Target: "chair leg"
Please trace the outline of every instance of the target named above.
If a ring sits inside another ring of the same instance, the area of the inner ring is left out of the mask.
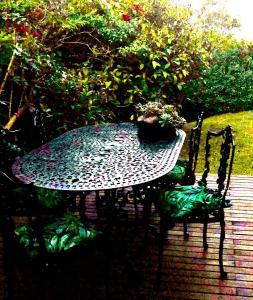
[[[220,223],[220,239],[219,256],[219,261],[220,275],[220,279],[226,279],[227,277],[227,272],[224,271],[223,262],[223,247],[225,236],[225,224],[224,217],[224,213],[223,211],[222,216]]]
[[[1,224],[2,228],[1,232],[3,237],[3,264],[4,276],[1,278],[4,279],[5,277],[4,284],[4,299],[8,300],[13,298],[12,297],[12,293],[13,289],[12,290],[11,272],[11,268],[13,261],[13,254],[14,256],[13,250],[15,246],[14,245],[13,234],[15,226],[12,218],[8,217],[4,216],[6,217],[1,217]]]
[[[143,208],[144,226],[144,248],[146,248],[148,241],[148,233],[150,221],[151,216],[152,200],[152,188],[149,188],[145,187],[145,200],[143,204]]]
[[[103,204],[105,201],[105,196],[103,195],[101,195],[100,191],[95,191],[95,195],[96,211],[98,220],[100,220],[104,217],[103,216],[102,210]]]
[[[83,223],[86,223],[86,219],[85,212],[86,208],[85,206],[85,202],[87,194],[87,192],[82,192],[84,193],[80,193],[80,197],[79,208],[78,206],[79,210],[80,218]]]
[[[138,204],[140,203],[141,204],[144,206],[146,200],[144,199],[146,195],[146,193],[147,187],[143,185],[132,186],[133,194],[134,205],[135,213],[135,217],[137,222],[138,222],[139,214]]]
[[[187,223],[183,223],[184,237],[184,239],[188,239],[189,238],[189,234],[187,230]]]
[[[207,236],[207,228],[208,224],[206,221],[203,225],[203,246],[204,250],[207,250],[208,249]]]
[[[158,258],[158,266],[156,279],[154,287],[155,289],[159,289],[161,280],[161,275],[163,259],[163,255],[164,245],[167,234],[167,228],[166,223],[161,216],[160,223],[160,228],[159,241]]]
[[[138,190],[139,189],[134,186],[132,187],[133,191],[133,199],[134,203],[135,217],[136,221],[138,221],[139,215],[138,207],[138,203],[137,203],[138,201],[137,196]]]

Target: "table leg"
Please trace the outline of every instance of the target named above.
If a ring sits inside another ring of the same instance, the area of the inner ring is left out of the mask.
[[[85,214],[86,207],[85,204],[85,200],[87,196],[88,192],[80,192],[79,197],[80,197],[80,201],[78,206],[78,210],[80,215],[81,222],[85,224],[87,220]]]
[[[148,232],[150,224],[151,215],[152,201],[152,187],[150,186],[144,186],[143,189],[143,191],[145,195],[145,199],[143,202],[143,210],[144,216],[143,214],[144,220],[144,247],[148,246],[147,245],[148,239]]]

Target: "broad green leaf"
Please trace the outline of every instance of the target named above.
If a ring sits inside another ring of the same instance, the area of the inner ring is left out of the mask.
[[[141,64],[139,68],[141,71],[144,67],[144,64]]]
[[[174,84],[177,83],[177,76],[174,74],[173,76]]]
[[[152,65],[154,69],[159,66],[160,66],[160,63],[156,62],[157,61],[152,61]]]
[[[109,81],[106,81],[108,82],[105,82],[106,87],[108,88],[111,84],[113,82]]]
[[[169,33],[169,31],[167,27],[163,28],[162,29],[162,33],[166,35],[170,34]]]
[[[88,69],[84,69],[83,72],[85,76],[87,76],[89,72],[89,70]]]
[[[182,72],[185,78],[187,75],[187,71],[186,70],[182,70]]]
[[[114,75],[114,80],[118,83],[120,83],[121,79],[120,81],[120,78],[117,77],[115,76]]]
[[[172,51],[171,49],[166,49],[166,51],[169,55],[173,52]]]
[[[177,87],[181,92],[182,88],[182,84],[178,83],[177,86]]]
[[[164,78],[167,78],[169,74],[167,72],[163,71],[162,73],[163,73]]]

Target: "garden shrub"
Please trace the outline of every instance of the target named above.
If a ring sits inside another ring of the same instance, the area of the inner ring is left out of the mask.
[[[229,37],[213,31],[201,32],[191,18],[192,12],[189,6],[179,6],[170,1],[161,0],[155,1],[143,0],[138,3],[131,0],[124,1],[102,0],[51,0],[45,1],[29,0],[5,0],[0,3],[0,48],[1,52],[0,69],[0,79],[3,84],[0,90],[0,104],[3,108],[0,123],[4,123],[21,105],[40,105],[42,109],[54,117],[55,127],[69,129],[86,124],[100,123],[115,120],[115,112],[110,104],[124,104],[161,100],[169,104],[180,104],[181,100],[179,96],[184,85],[192,78],[199,78],[199,68],[210,64],[212,60],[211,52],[215,49],[225,50],[232,46],[233,40]]]
[[[220,113],[231,112],[235,112],[253,109],[253,53],[250,47],[241,47],[237,47],[224,52],[216,52],[214,55],[214,61],[213,65],[207,68],[201,68],[200,73],[202,78],[198,80],[193,80],[188,83],[184,90],[189,100],[193,107],[202,106],[210,115]]]

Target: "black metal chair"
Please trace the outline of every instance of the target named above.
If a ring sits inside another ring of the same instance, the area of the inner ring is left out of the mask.
[[[7,299],[11,299],[12,287],[10,271],[14,263],[30,263],[33,269],[39,277],[38,281],[42,299],[43,286],[43,274],[46,269],[62,259],[62,257],[67,257],[76,252],[81,248],[91,245],[100,235],[95,229],[91,229],[87,227],[73,214],[66,209],[67,204],[63,200],[59,191],[36,188],[32,184],[28,185],[22,183],[11,174],[11,166],[16,156],[20,154],[21,150],[13,142],[11,132],[2,128],[0,132],[0,193],[1,197],[0,206],[0,215],[1,231],[3,236],[4,254],[4,258],[7,282]]]
[[[156,185],[154,186],[169,188],[174,186],[177,184],[183,185],[187,185],[194,184],[196,177],[195,173],[196,169],[199,151],[199,147],[201,136],[201,132],[204,115],[204,111],[201,111],[197,119],[196,124],[190,131],[189,139],[188,144],[189,145],[188,160],[178,160],[174,168],[168,173],[164,176],[160,178],[155,182],[152,183],[152,186]],[[127,192],[133,200],[134,205],[135,209],[135,215],[138,220],[138,203],[145,204],[145,193],[144,191],[145,185],[142,186],[133,186],[131,191]],[[184,234],[187,235],[187,227],[185,223],[184,230]]]
[[[175,167],[168,173],[160,179],[163,184],[169,186],[175,184],[179,184],[183,185],[194,184],[196,178],[195,173],[198,158],[199,150],[199,146],[200,142],[202,125],[204,116],[204,112],[202,110],[197,119],[195,127],[190,130],[190,134],[188,143],[189,149],[188,156],[188,160],[178,160]]]
[[[204,249],[208,249],[207,238],[207,227],[208,223],[219,222],[221,231],[220,235],[219,258],[220,277],[223,279],[227,278],[227,274],[224,270],[223,263],[223,244],[225,237],[225,231],[224,208],[231,206],[230,202],[226,197],[229,186],[235,150],[235,146],[231,126],[228,126],[217,133],[208,131],[206,139],[205,169],[201,179],[197,185],[177,186],[168,190],[159,188],[155,188],[151,191],[152,197],[160,216],[159,251],[159,257],[157,279],[157,283],[159,286],[162,266],[164,244],[167,236],[167,231],[173,227],[175,223],[201,223],[204,225],[203,232],[203,245]],[[211,189],[207,187],[207,180],[210,169],[211,147],[211,143],[215,140],[214,138],[218,139],[220,144],[220,157],[217,152],[212,154],[220,159],[217,178],[217,189]]]

